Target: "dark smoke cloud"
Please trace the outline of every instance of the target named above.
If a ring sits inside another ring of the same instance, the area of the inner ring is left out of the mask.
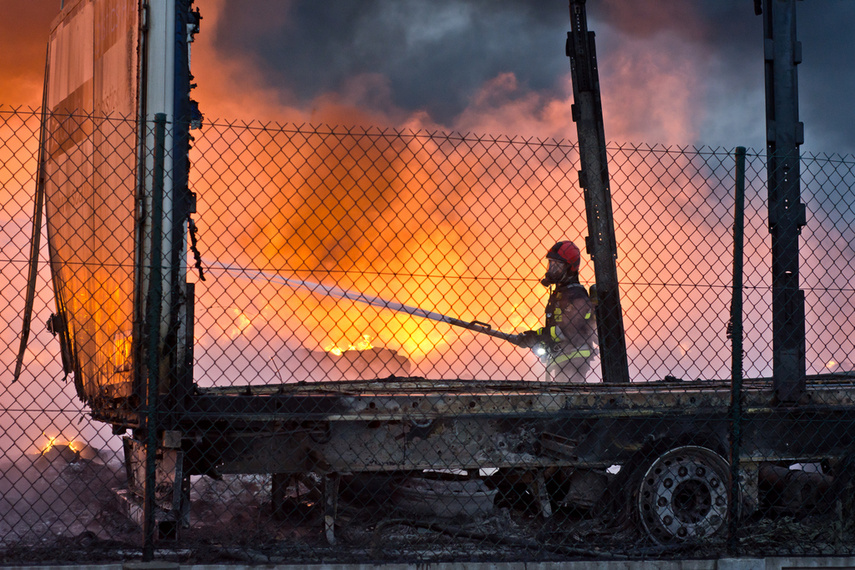
[[[223,14],[203,22],[202,35],[213,38],[219,57],[250,68],[281,104],[312,110],[325,95],[371,113],[377,111],[396,117],[423,110],[437,124],[455,129],[489,82],[512,75],[517,87],[507,95],[520,98],[537,93],[541,109],[551,100],[567,100],[569,65],[562,52],[568,24],[567,0],[338,0],[329,3],[310,0],[223,0],[222,4],[198,2],[204,16],[221,5]],[[764,147],[765,127],[761,17],[755,15],[753,0],[588,0],[589,26],[596,32],[608,136],[610,132],[632,142]],[[805,0],[798,5],[798,33],[805,59],[799,67],[800,117],[806,125],[806,151],[855,153],[851,126],[855,122],[852,26],[855,22],[855,3],[851,0]],[[60,0],[0,1],[0,102],[10,105],[39,105],[46,43],[50,23],[59,11]],[[691,105],[687,128],[676,137],[674,128],[659,128],[673,96],[675,109]],[[673,72],[669,82],[639,71],[616,81],[616,70],[638,68],[643,64],[659,73]],[[673,91],[683,74],[687,88],[682,101]],[[634,81],[637,89],[627,93],[626,79]]]
[[[805,125],[806,149],[831,153],[855,153],[855,105],[851,104],[855,96],[855,49],[852,31],[855,24],[855,3],[850,0],[815,0],[798,3],[799,37],[803,47],[803,62],[799,67],[800,111]]]
[[[700,2],[684,3],[644,0],[628,3],[617,0],[607,0],[600,7],[604,22],[630,35],[654,35],[658,33],[673,33],[695,42],[698,48],[715,59],[715,75],[709,78],[715,98],[707,104],[717,112],[712,113],[705,131],[717,138],[741,124],[742,128],[734,131],[762,141],[765,132],[763,59],[762,54],[762,18],[754,14],[753,2],[749,0],[705,0]],[[852,62],[853,44],[851,31],[855,21],[855,3],[850,0],[810,0],[797,2],[797,37],[803,47],[803,63],[798,66],[800,118],[806,125],[805,149],[814,151],[854,153],[855,145],[851,125],[855,124],[855,113],[850,102],[855,92],[855,67]],[[695,14],[688,11],[687,6],[697,7]],[[597,12],[596,4],[592,2],[592,11]]]
[[[260,0],[249,10],[244,2],[227,2],[216,34],[220,49],[225,53],[237,50],[251,52],[272,85],[288,90],[307,103],[324,92],[345,90],[351,77],[361,74],[381,74],[391,90],[391,104],[410,110],[427,110],[436,121],[448,123],[465,108],[473,94],[487,81],[505,72],[513,72],[519,82],[534,90],[552,90],[570,67],[560,55],[563,49],[565,12],[551,3],[476,0],[465,2],[457,0],[352,0],[331,2]],[[257,27],[257,23],[268,16],[282,25]],[[384,104],[381,97],[373,103]],[[370,98],[363,102],[372,105]]]
[[[522,0],[350,0],[333,2],[262,0],[250,3],[227,0],[215,34],[221,53],[242,53],[258,65],[268,85],[281,90],[283,99],[309,106],[320,94],[337,93],[366,108],[396,107],[408,111],[426,111],[434,121],[449,126],[467,107],[484,84],[504,73],[513,73],[523,92],[537,92],[553,98],[567,97],[563,82],[570,70],[562,49],[568,25],[567,1],[533,2]],[[765,127],[762,44],[762,21],[750,0],[704,0],[689,2],[654,0],[592,0],[588,2],[589,24],[596,33],[605,101],[616,107],[620,98],[608,92],[610,65],[621,59],[645,57],[666,67],[675,56],[703,78],[702,89],[691,94],[697,108],[695,140],[645,141],[678,144],[748,145],[763,148]],[[855,151],[848,125],[855,124],[855,114],[849,101],[855,89],[851,61],[852,43],[850,31],[855,19],[855,3],[850,0],[814,0],[799,3],[798,33],[806,55],[799,69],[801,118],[806,124],[806,148],[846,153]],[[648,85],[635,96],[666,101],[669,94]],[[638,110],[631,133],[639,132],[650,118],[645,116],[645,106],[635,101]],[[374,76],[369,88],[353,93],[354,76]]]

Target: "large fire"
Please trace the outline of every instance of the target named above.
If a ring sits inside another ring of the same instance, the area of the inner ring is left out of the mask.
[[[378,132],[359,136],[306,133],[293,134],[287,130],[237,131],[210,125],[194,145],[194,164],[203,165],[206,157],[219,157],[224,167],[237,162],[242,167],[220,176],[220,163],[195,171],[193,185],[201,199],[199,227],[203,257],[223,263],[380,297],[468,321],[481,320],[509,333],[524,322],[535,326],[545,290],[532,290],[541,270],[544,242],[562,238],[581,218],[578,201],[549,195],[549,189],[509,193],[500,184],[501,172],[495,171],[495,156],[479,156],[461,144],[427,137],[406,137]],[[232,316],[225,328],[232,339],[247,333],[257,313],[264,312],[263,327],[290,334],[306,349],[346,346],[367,333],[375,344],[406,356],[416,364],[463,338],[477,351],[484,341],[472,342],[473,333],[455,331],[447,325],[392,310],[332,299],[319,293],[272,284],[247,283],[239,277],[233,286],[216,284],[215,299],[240,299],[241,304],[228,309]],[[574,220],[563,228],[539,228],[534,223],[529,236],[522,240],[518,225],[532,223],[524,217],[550,218],[548,203],[557,202],[567,211],[577,210]],[[433,164],[449,154],[439,170]],[[509,345],[502,352],[515,352]]]
[[[546,291],[537,284],[543,270],[542,255],[555,240],[572,239],[580,244],[587,233],[581,192],[573,180],[547,191],[539,184],[551,176],[546,168],[535,169],[525,181],[525,193],[501,180],[501,157],[483,155],[476,149],[419,138],[373,136],[353,138],[300,133],[291,138],[273,129],[259,131],[245,144],[233,130],[219,135],[210,124],[194,148],[197,157],[220,156],[223,164],[240,164],[242,168],[219,178],[197,173],[196,191],[218,197],[200,208],[199,227],[217,240],[207,240],[202,250],[214,259],[360,291],[467,320],[481,320],[509,333],[538,327],[542,318]],[[239,115],[281,122],[392,126],[412,131],[444,129],[562,139],[574,137],[568,63],[563,95],[532,92],[507,71],[486,82],[452,125],[437,126],[425,113],[409,113],[390,106],[387,115],[360,107],[345,93],[323,93],[306,109],[290,104],[295,100],[271,90],[256,65],[239,55],[218,51],[214,34],[202,32],[194,45],[194,72],[200,86],[196,94],[209,117]],[[228,310],[241,315],[223,328],[233,340],[260,330],[250,323],[262,322],[270,331],[294,331],[292,341],[309,350],[335,348],[344,351],[355,340],[369,333],[373,344],[400,353],[427,371],[467,375],[462,359],[471,359],[473,375],[495,372],[506,361],[517,374],[537,374],[535,362],[510,345],[413,316],[330,300],[303,292],[258,286],[254,291],[264,306],[242,301]],[[652,130],[655,140],[692,140],[701,114],[690,102],[698,99],[701,85],[688,50],[664,51],[656,62],[635,49],[601,71],[608,138],[615,140],[640,139]],[[647,252],[624,244],[645,242],[633,228],[643,227],[659,215],[641,211],[617,212],[620,274],[644,282],[673,245]],[[626,292],[626,320],[629,324],[679,307],[658,307],[644,290]],[[613,171],[615,199],[625,202],[642,181]],[[223,4],[216,0],[205,7],[205,29],[216,29]],[[662,84],[673,86],[667,98],[644,95]],[[370,90],[369,78],[355,78],[349,85]],[[583,282],[593,282],[591,262],[583,265]],[[436,155],[460,157],[435,166]],[[231,288],[216,298],[237,298]],[[204,170],[206,161],[198,157],[193,163]],[[622,94],[635,93],[630,107]],[[642,133],[638,116],[646,117]]]
[[[292,94],[271,89],[259,67],[249,57],[219,51],[215,38],[225,0],[212,0],[203,7],[205,20],[193,48],[194,95],[209,119],[194,144],[192,190],[199,195],[200,251],[212,259],[360,291],[466,320],[480,320],[509,333],[539,327],[547,292],[536,283],[543,273],[542,253],[559,238],[581,242],[587,233],[581,192],[575,179],[560,180],[547,189],[552,174],[545,165],[496,151],[516,144],[512,138],[492,137],[501,143],[485,154],[484,146],[468,146],[450,137],[387,136],[379,129],[361,137],[331,136],[323,129],[227,128],[213,124],[212,117],[237,117],[307,124],[395,126],[399,132],[450,131],[535,136],[541,142],[574,137],[568,65],[561,89],[550,93],[533,91],[506,71],[481,84],[467,108],[449,124],[439,126],[426,113],[362,108],[347,92],[321,94],[309,105],[297,105]],[[690,168],[687,156],[672,158],[664,148],[618,151],[611,171],[625,324],[633,360],[675,370],[726,350],[723,331],[710,331],[707,338],[684,339],[685,322],[704,322],[704,312],[722,314],[728,310],[725,295],[702,304],[696,294],[674,297],[674,284],[699,283],[722,289],[730,272],[729,240],[717,239],[702,256],[685,243],[704,243],[708,235],[723,235],[730,202],[712,191],[707,170]],[[505,365],[517,374],[538,375],[534,359],[508,344],[411,315],[340,301],[271,284],[250,283],[235,275],[197,283],[197,355],[245,363],[247,347],[255,343],[271,362],[300,350],[338,356],[383,349],[407,358],[420,373],[481,376],[496,374]],[[703,114],[694,101],[704,101],[705,58],[675,44],[682,40],[661,34],[655,55],[632,42],[601,52],[601,76],[607,137],[611,139],[694,143]],[[25,204],[33,186],[21,173],[34,171],[31,158],[16,172],[0,169],[3,201]],[[117,334],[114,357],[116,369],[128,361],[130,343]],[[359,76],[348,84],[353,90],[377,87],[376,77]],[[219,382],[219,368],[206,361],[196,369]],[[111,288],[104,302],[118,307],[126,296]],[[0,125],[2,140],[14,140],[16,125]],[[593,282],[592,263],[585,257],[581,281]],[[285,380],[296,365],[275,365]],[[8,163],[6,146],[0,145],[0,162]],[[43,49],[44,36],[33,39]],[[312,359],[300,353],[301,363]]]

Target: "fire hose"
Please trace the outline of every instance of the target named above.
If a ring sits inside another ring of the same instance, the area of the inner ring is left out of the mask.
[[[490,336],[507,341],[518,346],[526,346],[519,341],[521,335],[501,332],[492,328],[489,324],[477,320],[469,322],[435,312],[358,292],[321,284],[316,282],[305,280],[284,277],[275,273],[233,265],[226,264],[216,261],[204,261],[209,270],[213,269],[229,272],[240,272],[241,276],[251,280],[263,280],[268,282],[285,284],[293,288],[303,289],[316,294],[363,303],[373,306],[445,323],[450,325]]]

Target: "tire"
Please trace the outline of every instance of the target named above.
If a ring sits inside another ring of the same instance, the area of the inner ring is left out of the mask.
[[[655,458],[646,469],[641,469],[642,476],[637,480],[636,497],[636,509],[641,528],[654,541],[660,544],[669,544],[706,539],[717,535],[726,529],[731,500],[729,463],[719,454],[705,447],[687,445],[671,449]]]

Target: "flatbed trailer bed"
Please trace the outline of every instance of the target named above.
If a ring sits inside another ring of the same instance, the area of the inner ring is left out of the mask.
[[[682,381],[621,384],[567,385],[525,382],[456,381],[395,378],[375,381],[310,383],[197,389],[185,412],[178,415],[177,423],[183,433],[201,432],[217,447],[234,447],[231,442],[252,435],[259,439],[292,439],[299,433],[315,435],[301,445],[326,460],[329,469],[347,472],[364,470],[503,467],[521,463],[584,466],[607,466],[623,462],[648,439],[681,439],[691,434],[715,436],[724,444],[732,419],[730,381]],[[743,460],[811,460],[828,453],[843,453],[849,444],[844,429],[855,417],[855,375],[809,376],[802,402],[785,405],[775,403],[771,378],[743,381],[741,421]],[[830,429],[843,430],[839,439],[805,429],[806,424],[819,421],[833,424]],[[239,465],[252,467],[251,455],[240,455]],[[508,437],[513,438],[517,446],[505,446]]]
[[[692,537],[704,525],[720,531],[733,499],[728,482],[738,472],[741,509],[757,509],[764,465],[811,463],[835,466],[851,454],[855,424],[855,373],[808,377],[802,400],[791,404],[776,403],[771,379],[745,379],[742,384],[740,413],[734,416],[730,381],[666,381],[645,383],[573,385],[529,382],[390,378],[381,380],[199,388],[185,399],[184,408],[163,413],[165,433],[159,456],[173,484],[192,475],[273,474],[274,486],[298,474],[313,473],[324,481],[328,505],[335,505],[340,476],[373,473],[420,474],[426,472],[461,472],[478,479],[501,474],[531,483],[547,516],[554,501],[544,494],[545,480],[557,473],[601,473],[620,468],[588,502],[598,502],[607,492],[620,498],[621,507],[641,510],[672,496],[667,476],[651,477],[651,469],[675,474],[682,466],[696,471],[691,488],[693,498],[720,500],[719,508],[707,509],[689,532]],[[654,520],[645,528],[662,543],[677,538],[678,527],[670,528]],[[130,465],[142,469],[144,446],[141,437],[127,439]],[[181,493],[161,493],[159,499],[176,513],[187,509],[178,498]],[[334,542],[334,509],[325,528],[329,539]],[[730,438],[731,432],[741,434],[735,447]],[[739,454],[734,472],[732,457]]]

